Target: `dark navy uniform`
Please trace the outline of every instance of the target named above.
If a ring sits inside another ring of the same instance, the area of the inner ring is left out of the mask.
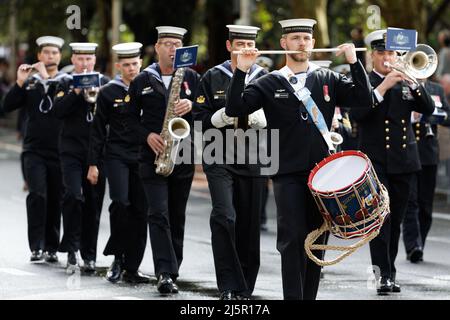
[[[438,126],[425,120],[413,124],[413,129],[417,143],[422,167],[420,171],[413,175],[411,185],[411,190],[406,213],[402,228],[405,247],[409,259],[411,259],[411,254],[414,249],[422,251],[425,245],[426,238],[431,226],[434,194],[436,183],[437,167],[439,163],[439,155]],[[430,81],[425,81],[425,87],[433,99],[436,108],[440,108],[450,114],[450,107],[447,101],[442,87],[438,84]],[[449,126],[449,120],[446,120],[443,125]],[[421,258],[419,255],[416,259]]]
[[[55,254],[59,245],[60,233],[61,208],[60,204],[62,191],[61,172],[58,153],[58,138],[62,122],[55,117],[53,105],[53,98],[58,82],[67,75],[59,72],[54,78],[45,81],[37,74],[26,80],[23,86],[14,85],[5,97],[3,109],[7,112],[22,108],[26,114],[25,130],[23,145],[23,157],[25,178],[28,184],[29,193],[26,199],[28,223],[28,238],[31,251],[44,250]]]
[[[278,216],[277,247],[281,254],[284,299],[316,299],[321,268],[308,258],[304,250],[304,242],[308,233],[320,227],[323,221],[307,185],[307,180],[311,169],[329,154],[327,145],[319,131],[308,115],[306,108],[295,96],[293,88],[284,77],[276,73],[269,74],[258,79],[244,88],[245,73],[238,69],[235,72],[228,91],[226,112],[228,116],[240,116],[254,112],[258,108],[263,107],[267,119],[268,129],[279,129],[279,172],[273,176],[274,190]],[[351,65],[353,83],[340,74],[321,68],[315,69],[311,63],[305,85],[322,113],[328,126],[330,128],[336,105],[344,105],[348,107],[370,107],[372,100],[371,86],[361,62]],[[324,86],[328,86],[329,97],[324,96]]]
[[[374,97],[375,102],[371,108],[362,110],[352,110],[352,115],[359,125],[360,150],[368,155],[371,160],[380,181],[387,189],[390,199],[390,214],[384,223],[379,236],[370,242],[372,264],[379,267],[381,277],[389,278],[395,283],[396,268],[394,263],[397,255],[400,232],[400,226],[405,213],[410,189],[411,176],[421,168],[416,140],[411,124],[411,112],[414,111],[425,114],[431,114],[435,107],[425,88],[421,86],[414,90],[410,89],[403,81],[386,92],[384,99],[381,103]],[[382,83],[383,78],[373,71],[369,76],[372,85],[375,89]]]
[[[194,173],[194,163],[176,165],[171,175],[166,177],[155,173],[155,154],[147,143],[147,138],[150,133],[161,134],[170,91],[164,85],[158,63],[154,63],[139,74],[132,82],[129,89],[129,116],[127,120],[128,127],[135,132],[135,143],[141,144],[140,161],[140,175],[143,183],[148,205],[148,217],[155,272],[157,277],[164,273],[170,274],[174,281],[178,276],[178,271],[183,258],[183,248],[186,205],[188,199]],[[180,93],[180,99],[188,99],[193,100],[198,84],[198,74],[190,68],[186,70]],[[182,117],[189,122],[192,128],[192,114],[188,113]]]
[[[105,182],[104,174],[100,174],[99,181],[96,186],[92,186],[87,180],[88,164],[88,155],[90,131],[95,110],[95,105],[87,102],[83,96],[83,91],[78,95],[74,92],[72,76],[62,80],[58,87],[54,103],[55,114],[63,123],[60,136],[59,147],[64,187],[65,191],[63,198],[63,220],[64,232],[59,251],[73,253],[81,250],[82,260],[95,261],[100,217],[103,201]],[[102,76],[100,80],[102,86],[110,80]]]
[[[229,141],[225,141],[226,130],[233,129],[233,124],[219,129],[222,133],[224,144],[223,164],[214,163],[214,164],[203,163],[204,171],[207,177],[212,200],[212,211],[210,221],[212,236],[212,244],[218,287],[221,292],[231,290],[245,296],[250,297],[254,289],[260,263],[260,215],[264,205],[263,201],[264,191],[268,179],[261,176],[259,164],[249,164],[249,158],[242,164],[226,164],[226,158],[227,146],[234,148],[234,142],[230,145]],[[211,121],[213,114],[225,106],[227,90],[233,75],[230,60],[208,70],[202,78],[193,110],[194,120],[201,121],[204,134],[207,129],[215,128]],[[268,73],[261,67],[254,65],[248,73],[248,80],[252,81]],[[248,123],[247,117],[242,117],[238,123],[243,130],[247,129]],[[265,149],[266,141],[260,141]]]
[[[119,76],[100,89],[97,101],[97,107],[91,131],[89,158],[89,165],[99,166],[103,157],[103,150],[105,149],[104,163],[110,191],[111,204],[109,208],[110,214],[110,220],[111,234],[104,251],[104,255],[114,255],[123,261],[123,268],[132,274],[137,271],[144,255],[147,239],[146,202],[141,181],[139,177],[138,162],[139,145],[134,141],[133,134],[125,125],[127,106],[125,99],[128,87]]]

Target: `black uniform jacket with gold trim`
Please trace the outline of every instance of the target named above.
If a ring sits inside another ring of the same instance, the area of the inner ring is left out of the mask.
[[[225,140],[226,136],[225,130],[230,129],[234,129],[234,125],[229,125],[219,129],[215,128],[211,123],[211,119],[215,112],[225,107],[227,90],[233,75],[230,60],[210,69],[202,76],[193,109],[192,113],[195,121],[201,121],[203,133],[207,130],[213,128],[221,131],[224,143],[223,154],[223,165],[228,169],[240,175],[253,176],[260,176],[260,165],[254,164],[249,164],[249,157],[247,155],[245,164],[237,164],[236,157],[237,150],[231,150],[234,155],[234,164],[226,164],[226,151],[233,147]],[[265,69],[255,64],[253,65],[248,74],[248,81],[250,82],[268,73]],[[259,136],[260,143],[264,143],[261,147],[266,148],[266,142],[262,142]],[[246,148],[247,154],[250,150]],[[206,166],[209,164],[204,163]]]
[[[413,124],[413,129],[418,146],[421,165],[438,165],[439,161],[439,153],[438,130],[438,125],[434,124],[430,124],[433,135],[426,134],[429,130],[426,126],[426,122],[418,122]],[[435,107],[447,112],[448,118],[440,125],[450,126],[450,106],[445,97],[444,91],[440,84],[430,81],[425,81],[425,87],[435,103]]]
[[[421,168],[416,140],[411,124],[411,112],[414,111],[427,115],[431,114],[434,110],[434,104],[430,96],[427,91],[423,86],[419,86],[416,90],[412,90],[403,82],[396,85],[385,93],[384,99],[380,104],[374,95],[375,102],[372,108],[364,110],[352,110],[353,118],[359,123],[359,142],[361,151],[367,154],[373,163],[385,168],[386,172],[392,174],[398,174],[416,172]],[[373,88],[377,88],[382,83],[383,79],[375,72],[371,72],[369,76]]]
[[[91,130],[90,146],[89,151],[89,165],[97,165],[102,156],[105,145],[105,159],[117,159],[134,164],[138,160],[139,146],[136,142],[132,133],[125,124],[126,116],[128,105],[126,102],[128,87],[119,76],[107,84],[100,90],[97,101],[97,106]]]
[[[23,147],[23,151],[31,151],[46,157],[58,158],[58,138],[62,123],[60,120],[55,117],[53,98],[59,81],[68,75],[64,73],[59,73],[53,78],[45,81],[37,74],[27,79],[22,87],[18,87],[17,82],[6,95],[4,100],[3,109],[6,113],[21,108],[25,108],[26,115],[25,132]]]
[[[73,81],[73,77],[67,77],[60,81],[57,91],[54,104],[54,108],[56,117],[63,120],[62,130],[60,136],[59,151],[61,155],[70,155],[87,161],[89,145],[90,131],[92,122],[88,121],[89,112],[95,113],[95,104],[91,104],[86,101],[82,92],[78,95],[74,92]],[[101,86],[109,82],[109,78],[101,75],[100,80]]]
[[[319,162],[328,155],[328,148],[321,134],[308,115],[305,106],[295,97],[293,88],[284,77],[276,73],[271,73],[260,78],[245,87],[244,83],[246,72],[236,69],[228,91],[226,110],[226,114],[230,116],[239,116],[251,113],[262,107],[266,116],[268,129],[279,129],[279,175],[288,173],[301,172],[307,173]],[[313,99],[321,111],[328,126],[330,128],[336,105],[343,105],[350,107],[370,108],[372,104],[372,90],[366,72],[359,61],[351,66],[352,81],[342,75],[327,69],[319,68],[309,73],[305,85],[309,90]],[[271,141],[272,144],[277,142]]]
[[[155,154],[147,143],[146,139],[150,133],[161,133],[169,97],[171,86],[167,90],[163,82],[159,65],[160,64],[154,63],[139,74],[130,84],[128,106],[129,112],[127,117],[126,124],[134,133],[134,138],[141,146],[140,160],[146,163],[153,164],[155,159]],[[180,99],[189,99],[193,102],[199,81],[199,75],[193,69],[187,68],[186,69],[180,92]],[[191,135],[193,132],[193,126],[192,113],[190,112],[182,117],[188,121],[191,126]]]

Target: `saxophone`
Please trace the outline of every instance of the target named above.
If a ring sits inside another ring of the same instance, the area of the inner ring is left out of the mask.
[[[190,126],[188,122],[175,114],[174,109],[180,98],[180,91],[185,72],[185,68],[178,68],[175,73],[172,80],[172,84],[162,130],[160,135],[165,143],[164,150],[156,156],[155,163],[156,167],[155,172],[160,175],[167,177],[172,173],[174,168],[179,146],[181,140],[190,135]]]

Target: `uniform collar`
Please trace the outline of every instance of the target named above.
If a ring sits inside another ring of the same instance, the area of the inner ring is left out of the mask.
[[[162,77],[161,75],[161,71],[158,63],[153,63],[153,64],[147,67],[144,71],[149,73],[155,77],[159,82],[163,83]]]
[[[124,88],[127,92],[129,88],[130,87],[126,85],[123,81],[121,76],[119,75],[118,75],[109,83],[114,84],[123,88]]]
[[[231,66],[231,62],[232,61],[228,60],[217,66],[215,68],[219,69],[221,71],[229,77],[232,78],[233,76],[233,72]],[[264,69],[260,66],[256,64],[255,64],[253,65],[252,65],[248,73],[246,79],[248,80],[245,82],[249,82],[254,79],[259,72],[263,70]]]

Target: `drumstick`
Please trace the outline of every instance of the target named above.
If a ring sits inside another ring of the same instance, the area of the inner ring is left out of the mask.
[[[322,48],[320,49],[314,49],[298,51],[272,50],[261,50],[257,52],[260,54],[296,54],[306,52],[336,52],[342,50],[338,48]],[[367,51],[367,48],[355,48],[355,51]],[[232,54],[242,54],[242,51],[232,51]]]

